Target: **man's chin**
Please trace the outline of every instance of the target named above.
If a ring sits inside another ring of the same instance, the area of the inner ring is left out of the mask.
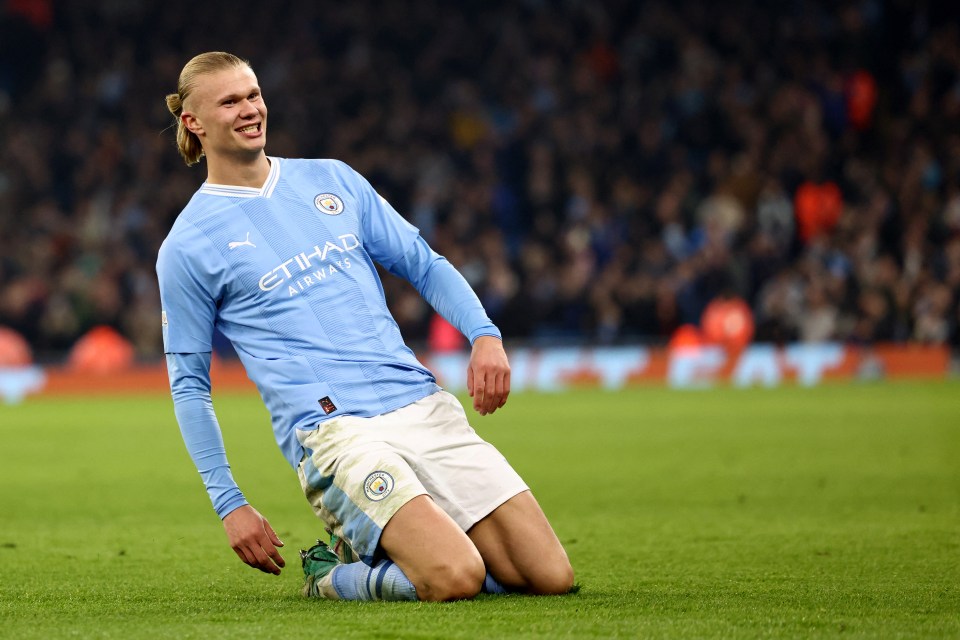
[[[231,157],[238,161],[247,162],[259,159],[265,152],[265,139],[262,144],[254,145],[249,145],[233,150],[230,154]]]

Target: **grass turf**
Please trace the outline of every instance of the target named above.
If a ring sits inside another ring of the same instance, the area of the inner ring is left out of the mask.
[[[955,382],[921,384],[827,385],[810,389],[676,391],[649,387],[618,392],[579,391],[555,395],[515,394],[504,411],[472,421],[518,468],[533,488],[568,551],[583,589],[577,594],[558,598],[486,597],[451,604],[306,601],[299,596],[301,578],[296,548],[309,546],[322,530],[299,493],[298,481],[273,444],[266,413],[256,397],[228,395],[215,398],[235,476],[252,503],[270,520],[286,543],[287,570],[277,578],[242,566],[229,547],[181,442],[168,398],[155,396],[83,399],[35,398],[0,410],[0,637],[183,638],[504,638],[696,637],[701,638],[960,637],[960,386]]]

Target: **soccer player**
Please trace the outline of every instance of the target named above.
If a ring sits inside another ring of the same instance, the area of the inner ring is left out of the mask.
[[[177,92],[167,96],[167,105],[177,122],[177,145],[188,166],[206,157],[207,178],[178,217],[159,252],[157,267],[161,293],[163,338],[175,412],[187,448],[200,473],[233,549],[247,565],[277,575],[285,563],[277,548],[283,545],[266,519],[248,503],[232,478],[211,397],[209,372],[214,328],[219,329],[232,343],[270,413],[275,438],[285,458],[298,473],[304,493],[331,535],[331,549],[321,542],[302,555],[306,595],[325,598],[446,601],[473,597],[482,591],[562,594],[572,590],[573,572],[563,548],[527,486],[497,450],[474,433],[458,400],[443,390],[405,344],[386,304],[374,262],[412,283],[426,300],[472,342],[466,380],[473,407],[482,417],[504,406],[510,390],[510,370],[500,335],[466,281],[362,177],[342,162],[326,159],[286,159],[265,155],[268,109],[249,63],[226,52],[198,54],[182,69]]]

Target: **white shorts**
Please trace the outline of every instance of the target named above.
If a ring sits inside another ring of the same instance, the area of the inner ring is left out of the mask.
[[[301,485],[315,512],[331,531],[348,542],[363,561],[369,564],[375,562],[380,536],[389,519],[408,501],[420,495],[428,495],[465,531],[506,501],[529,488],[494,446],[482,440],[470,426],[459,400],[447,392],[441,391],[401,409],[371,418],[343,416],[326,421],[313,431],[298,430],[298,437],[307,452],[297,469]]]

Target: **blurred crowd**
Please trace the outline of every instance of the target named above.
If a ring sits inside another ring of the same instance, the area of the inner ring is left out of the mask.
[[[164,103],[187,59],[203,50],[228,50],[252,61],[270,111],[270,155],[340,158],[361,172],[474,286],[491,316],[511,340],[540,344],[573,341],[607,344],[666,341],[680,325],[697,324],[708,302],[722,296],[747,301],[759,341],[911,342],[960,346],[960,22],[948,4],[893,0],[823,1],[589,0],[276,2],[187,3],[138,0],[0,0],[0,323],[25,335],[39,357],[56,357],[95,325],[110,325],[128,338],[143,358],[161,354],[160,313],[154,267],[158,247],[177,214],[205,177],[203,168],[182,165]],[[384,282],[390,304],[409,341],[425,340],[432,314],[410,286],[391,277]]]

